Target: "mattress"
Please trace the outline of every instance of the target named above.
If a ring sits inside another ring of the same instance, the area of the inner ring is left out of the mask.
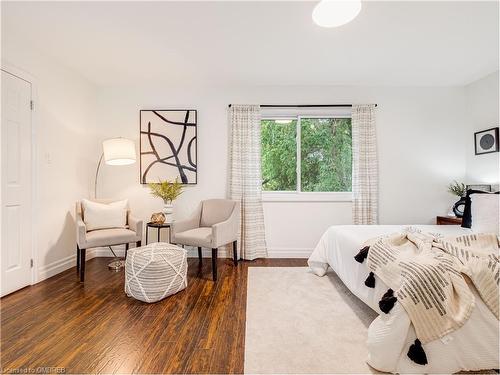
[[[418,365],[407,357],[409,346],[414,342],[416,335],[408,316],[400,304],[396,304],[389,315],[382,313],[377,304],[388,288],[380,279],[376,278],[375,289],[365,287],[364,282],[369,273],[365,262],[361,264],[353,259],[366,240],[382,235],[400,232],[406,229],[409,225],[347,225],[343,226],[332,226],[323,235],[308,261],[311,270],[318,276],[323,276],[330,266],[349,289],[360,299],[379,314],[369,327],[367,342],[369,353],[367,360],[368,364],[377,370],[398,373],[452,373],[464,370],[468,371],[499,368],[499,322],[483,302],[473,287],[475,306],[471,317],[461,328],[442,338],[424,345],[428,361],[428,365]],[[412,225],[411,227],[448,237],[471,233],[471,230],[458,226]]]

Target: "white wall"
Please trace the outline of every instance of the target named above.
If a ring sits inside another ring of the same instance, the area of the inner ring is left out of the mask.
[[[465,176],[465,165],[471,166],[471,158],[462,151],[470,146],[470,135],[464,118],[465,92],[479,115],[485,113],[478,106],[485,103],[482,85],[474,84],[465,88],[315,87],[191,87],[149,88],[131,87],[97,88],[74,72],[33,50],[17,48],[15,43],[2,40],[2,60],[35,75],[38,94],[36,102],[36,168],[38,177],[35,238],[38,254],[37,267],[40,279],[56,273],[74,264],[75,232],[73,218],[73,205],[76,200],[91,195],[94,169],[100,152],[100,142],[105,138],[122,136],[139,141],[139,109],[193,108],[198,110],[199,119],[198,140],[198,185],[188,187],[175,205],[178,218],[186,217],[202,199],[226,196],[228,135],[227,104],[235,103],[377,103],[377,126],[380,166],[380,223],[433,223],[436,215],[445,214],[455,198],[446,192],[446,186],[453,179],[462,180]],[[271,256],[307,256],[327,227],[334,224],[348,224],[352,222],[350,202],[264,202],[268,246]],[[148,189],[139,184],[139,163],[134,165],[115,167],[103,166],[99,189],[99,197],[129,198],[133,211],[145,220],[162,208],[161,201],[150,196]]]
[[[36,177],[34,184],[35,193],[34,234],[34,244],[37,255],[35,259],[36,273],[35,277],[38,281],[62,271],[74,264],[76,249],[75,227],[73,217],[75,201],[89,194],[92,170],[95,166],[98,150],[98,146],[93,132],[96,88],[77,74],[25,45],[10,33],[8,39],[5,35],[2,39],[2,67],[7,69],[11,66],[26,72],[33,76],[35,107],[33,120],[34,134],[34,162]]]
[[[210,88],[196,87],[140,88],[135,87],[103,88],[98,94],[98,110],[99,140],[111,137],[122,136],[134,139],[138,146],[139,134],[139,109],[193,108],[198,110],[198,185],[187,187],[185,193],[174,203],[178,218],[185,217],[201,199],[226,196],[227,159],[228,142],[227,104],[235,103],[377,103],[377,129],[380,165],[380,223],[433,223],[436,215],[445,214],[455,199],[447,191],[446,185],[453,179],[463,180],[465,172],[464,92],[463,88],[388,88],[359,87],[216,87]],[[352,222],[350,202],[265,202],[264,207],[268,245],[271,256],[307,256],[325,229],[332,224],[348,224]],[[104,168],[99,190],[102,197],[129,197],[132,209],[140,216],[147,220],[153,212],[161,211],[161,201],[150,196],[147,188],[139,185],[139,164],[130,166]]]
[[[493,153],[481,155],[475,155],[474,146],[474,133],[483,130],[499,126],[499,72],[497,71],[465,87],[466,101],[466,115],[467,123],[466,146],[467,157],[466,158],[466,179],[467,183],[488,184],[499,184],[499,153]]]

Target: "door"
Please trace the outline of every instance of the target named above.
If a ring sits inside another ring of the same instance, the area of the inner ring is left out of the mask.
[[[1,276],[0,295],[3,296],[31,284],[32,276],[31,266],[32,250],[32,188],[31,184],[32,174],[32,162],[31,95],[31,83],[3,70],[1,74]]]

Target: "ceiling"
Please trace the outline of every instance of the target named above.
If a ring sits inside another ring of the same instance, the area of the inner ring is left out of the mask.
[[[2,2],[2,40],[31,45],[77,71],[97,85],[271,85],[341,85],[436,86],[463,85],[499,69],[499,5],[498,1],[394,2],[364,2],[360,15],[349,24],[333,29],[320,28],[311,21],[311,13],[316,2],[271,2],[267,1],[245,2],[237,1],[205,2]]]

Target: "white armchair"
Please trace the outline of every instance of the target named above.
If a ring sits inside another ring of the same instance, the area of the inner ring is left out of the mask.
[[[88,231],[85,224],[83,211],[81,202],[76,202],[76,209],[77,253],[77,272],[80,276],[80,281],[84,283],[85,273],[85,267],[86,249],[98,247],[109,247],[115,245],[120,245],[125,244],[125,257],[129,247],[129,243],[136,243],[137,248],[141,246],[143,227],[143,221],[133,216],[129,210],[127,210],[127,224],[126,228],[119,228],[101,229]],[[92,201],[103,203],[110,203],[114,200],[94,200]]]
[[[213,280],[217,281],[217,251],[219,247],[228,244],[232,242],[234,263],[236,266],[238,261],[237,252],[237,245],[238,233],[240,225],[240,203],[235,201],[222,199],[203,200],[196,210],[188,219],[179,221],[174,221],[172,225],[172,243],[177,244],[198,247],[198,252],[200,263],[202,260],[202,248],[212,248],[212,266]]]

